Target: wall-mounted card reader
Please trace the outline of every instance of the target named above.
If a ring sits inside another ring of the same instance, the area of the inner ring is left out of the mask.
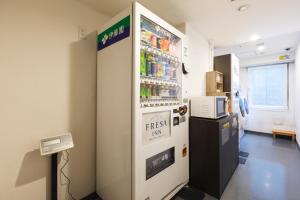
[[[40,152],[42,156],[53,154],[58,152],[66,150],[74,147],[73,141],[71,133],[66,133],[66,134],[59,136],[42,139],[41,138],[40,145]]]

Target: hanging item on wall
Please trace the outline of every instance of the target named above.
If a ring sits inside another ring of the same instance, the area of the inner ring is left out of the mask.
[[[239,98],[239,104],[240,110],[242,117],[245,117],[245,109],[244,102],[242,98]]]
[[[247,98],[244,98],[244,105],[246,113],[249,114],[249,109],[248,102]]]

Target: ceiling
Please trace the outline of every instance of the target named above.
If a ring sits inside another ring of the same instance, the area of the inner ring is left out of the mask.
[[[298,31],[300,31],[300,0],[184,0],[137,0],[142,4],[172,24],[177,25],[186,22],[190,23],[209,40],[212,40],[217,48],[225,47],[248,42],[252,34],[257,34],[263,38],[268,38]],[[100,12],[109,16],[113,16],[130,5],[131,0],[77,0]],[[245,4],[250,4],[250,8],[242,13],[237,11],[238,7]]]
[[[228,54],[230,53],[234,53],[241,59],[245,59],[252,58],[258,56],[264,56],[276,54],[284,54],[294,52],[300,40],[300,31],[296,32],[295,32],[277,36],[270,37],[265,39],[261,39],[255,42],[249,42],[243,43],[236,45],[229,46],[222,48],[216,48],[215,51],[215,56]],[[265,50],[262,52],[257,51],[257,45],[260,45],[258,44],[262,44],[265,46]]]

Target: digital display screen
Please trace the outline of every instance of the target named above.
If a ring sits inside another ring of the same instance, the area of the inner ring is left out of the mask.
[[[61,140],[59,139],[53,139],[55,140],[51,140],[43,142],[43,146],[48,146],[57,144],[61,143]]]
[[[220,98],[218,99],[217,100],[217,115],[219,116],[224,115],[226,114],[225,107],[226,102],[224,98]]]
[[[221,114],[224,112],[224,102],[222,101],[218,101],[218,113]]]

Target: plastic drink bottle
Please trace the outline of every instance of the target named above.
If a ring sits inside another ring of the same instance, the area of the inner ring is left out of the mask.
[[[171,66],[169,62],[170,61],[166,61],[165,66],[165,74],[166,80],[169,80],[171,76]]]
[[[155,62],[152,61],[151,64],[151,71],[152,77],[156,77],[156,66]]]
[[[164,42],[163,38],[160,38],[159,41],[159,46],[161,50],[163,50],[163,46]]]
[[[177,92],[176,88],[172,88],[171,91],[171,97],[174,98],[176,97],[177,93]]]
[[[157,96],[156,93],[156,86],[154,84],[151,88],[151,95],[153,96]]]
[[[141,51],[140,56],[140,74],[141,76],[145,76],[146,74],[146,65],[145,52]]]
[[[156,96],[160,96],[160,87],[162,87],[158,85],[157,87],[156,85]]]
[[[166,75],[165,77],[166,73],[165,75],[166,66],[166,62],[164,61],[162,61],[161,68],[161,77],[166,80]]]
[[[169,53],[174,56],[175,56],[176,52],[175,54],[175,42],[173,41],[171,41],[169,47]]]
[[[157,78],[161,78],[161,70],[162,66],[161,68],[161,64],[162,63],[158,62],[156,64],[156,76]]]
[[[153,33],[150,38],[150,40],[151,46],[156,48],[157,46],[157,38]]]
[[[144,84],[141,84],[140,87],[140,97],[142,101],[145,97],[145,91],[144,93],[145,89]]]
[[[148,85],[144,84],[144,90],[143,95],[144,93],[144,98],[147,99],[148,98],[147,93],[147,86]]]
[[[158,36],[156,39],[156,45],[158,49],[162,48],[160,46],[160,40],[161,40]]]
[[[150,58],[152,58],[150,62],[151,62],[151,71],[152,77],[156,77],[156,63],[154,58],[152,57]]]
[[[151,96],[151,87],[152,86],[148,85],[146,87],[146,98],[151,98],[152,94]]]
[[[153,58],[151,54],[146,54],[146,75],[148,76],[152,76],[151,62]]]
[[[158,78],[163,78],[164,74],[164,66],[163,59],[160,57],[158,57],[157,73],[157,75]]]
[[[172,67],[171,65],[172,69],[172,79],[174,79],[174,81],[177,77],[177,72],[176,67],[174,62],[172,62]]]
[[[160,92],[160,96],[164,98],[166,98],[170,97],[169,89],[166,87],[162,86]]]
[[[145,30],[142,30],[141,33],[141,40],[145,43],[147,43],[147,34]]]

